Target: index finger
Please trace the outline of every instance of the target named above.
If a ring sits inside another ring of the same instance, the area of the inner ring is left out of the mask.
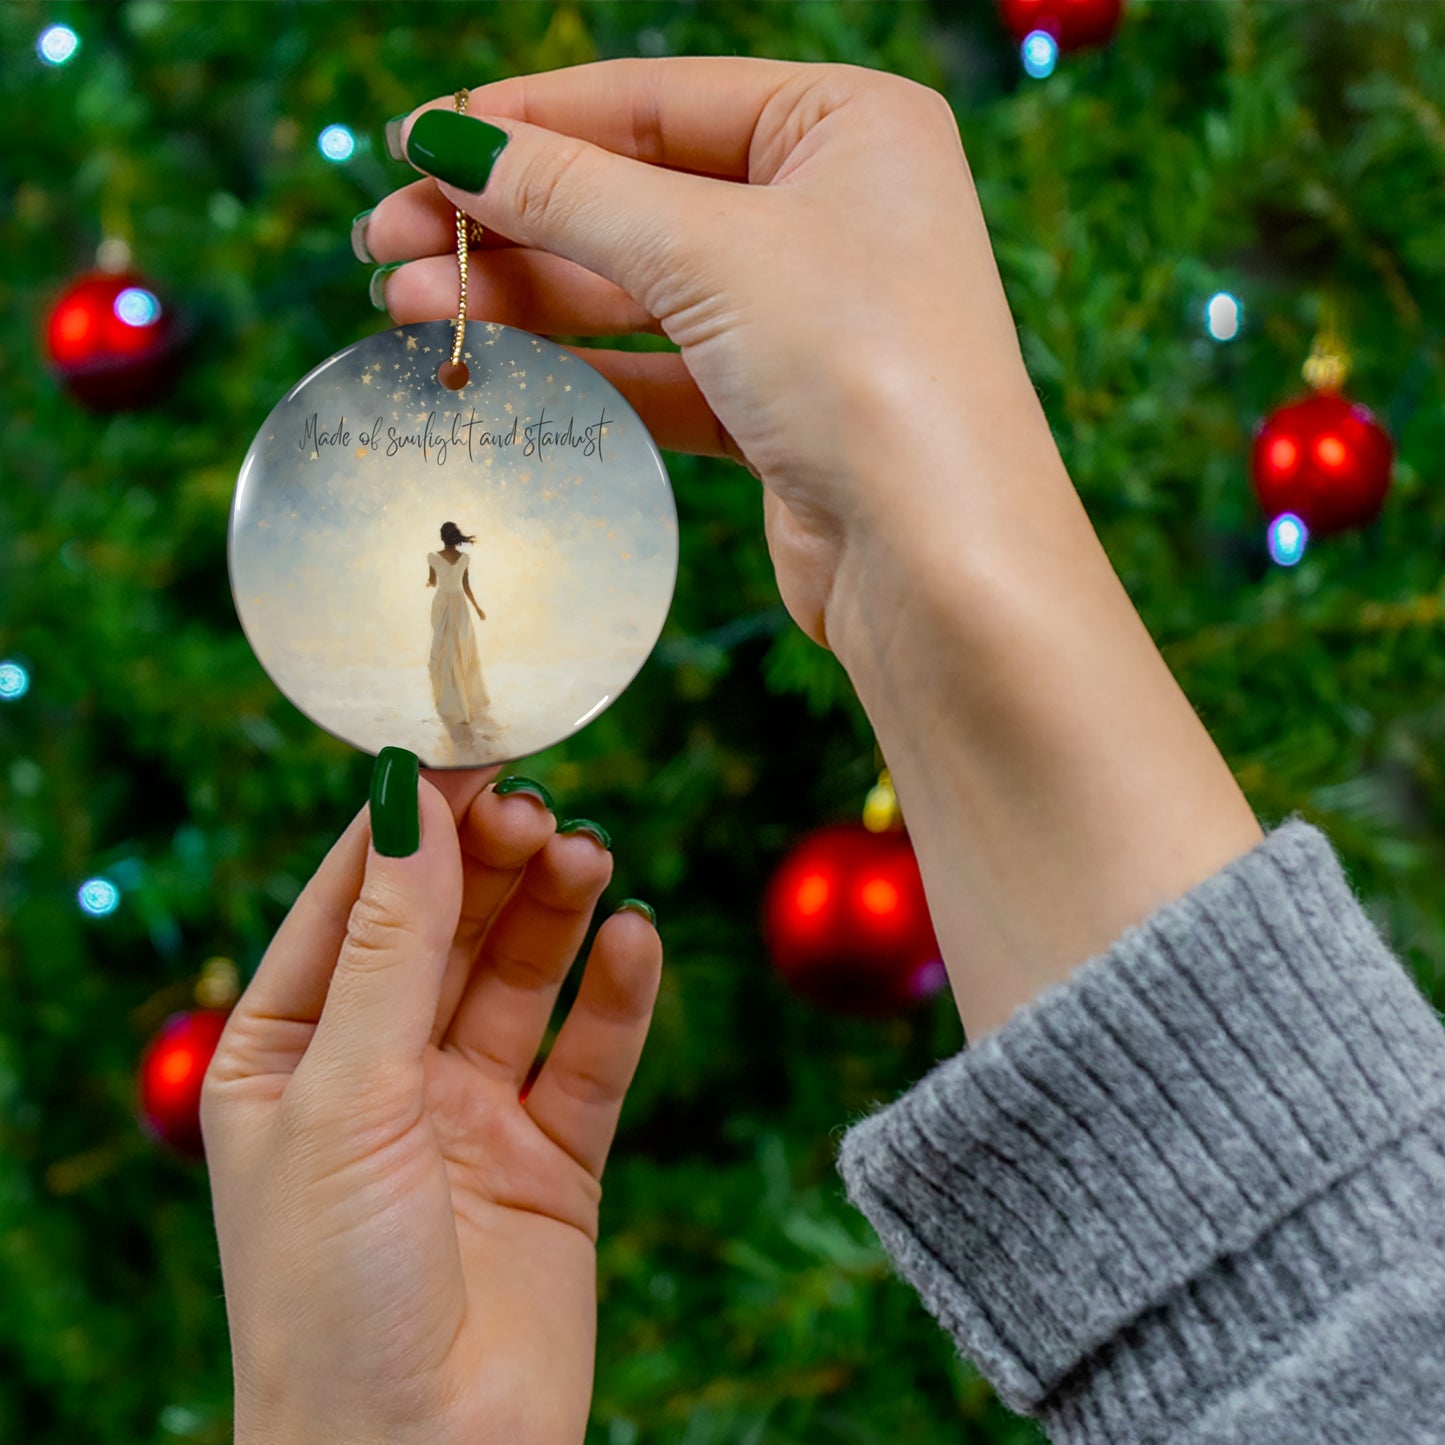
[[[472,114],[520,120],[589,142],[611,152],[665,167],[725,179],[748,180],[751,142],[768,103],[789,83],[817,70],[816,66],[764,58],[724,56],[613,59],[503,79],[470,90],[469,110]],[[417,109],[453,108],[453,100],[445,97]]]

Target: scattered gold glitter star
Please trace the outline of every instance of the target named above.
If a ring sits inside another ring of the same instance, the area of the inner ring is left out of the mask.
[[[509,414],[513,412],[514,408],[512,402],[506,402],[504,405],[504,410]]]
[[[368,449],[363,446],[358,446],[354,452],[354,456],[358,458],[365,458],[368,454]]]
[[[360,378],[363,384],[370,385],[373,379],[373,376],[371,372],[367,371],[362,373]]]
[[[318,451],[313,450],[310,455],[310,459],[313,461],[319,460]]]
[[[569,392],[572,390],[572,386],[569,384],[565,384],[563,388],[564,392]]]
[[[417,349],[417,337],[409,335],[405,337],[406,345],[407,352],[415,352]]]
[[[554,375],[549,373],[546,377],[546,382],[550,383],[554,382]]]

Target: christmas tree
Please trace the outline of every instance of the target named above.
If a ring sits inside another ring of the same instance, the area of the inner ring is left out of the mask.
[[[1330,834],[1376,921],[1437,1003],[1445,999],[1445,576],[1445,344],[1445,10],[1435,6],[1132,2],[1110,42],[1056,55],[1019,50],[991,3],[607,3],[421,7],[402,4],[17,3],[0,10],[4,265],[0,281],[5,438],[0,499],[0,1439],[42,1445],[228,1442],[232,1430],[226,1322],[204,1167],[153,1140],[136,1121],[137,1060],[212,956],[235,959],[243,983],[302,884],[366,794],[371,760],[318,730],[277,693],[240,633],[226,580],[226,520],[241,456],[272,404],[318,361],[383,325],[347,241],[351,217],[415,174],[386,157],[383,121],[462,85],[609,56],[737,53],[884,67],[940,89],[954,106],[1029,363],[1079,493],[1136,606],[1267,826],[1298,810]],[[805,832],[856,815],[879,767],[867,722],[837,662],[799,633],[780,604],[762,537],[758,483],[731,463],[669,455],[682,543],[677,593],[663,637],[633,687],[592,725],[518,768],[612,831],[617,865],[609,902],[634,894],[656,903],[668,960],[656,1021],[605,1180],[598,1376],[590,1441],[847,1445],[1040,1438],[1001,1407],[889,1265],[833,1170],[837,1132],[964,1044],[950,995],[881,1021],[830,1014],[792,994],[769,966],[759,915],[770,876]],[[1368,405],[1396,447],[1391,490],[1375,523],[1275,552],[1249,477],[1254,425],[1304,390],[1299,369],[1326,330],[1348,350],[1350,396]],[[124,410],[89,409],[56,370],[46,317],[99,253],[168,318],[166,363]]]

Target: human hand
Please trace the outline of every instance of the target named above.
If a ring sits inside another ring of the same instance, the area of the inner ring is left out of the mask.
[[[440,98],[389,129],[389,143],[432,176],[385,197],[364,222],[357,249],[380,262],[411,260],[385,277],[385,306],[399,323],[455,314],[454,205],[480,220],[490,235],[472,255],[468,295],[473,314],[534,331],[602,337],[631,332],[666,333],[681,353],[638,353],[587,347],[577,352],[621,389],[662,447],[742,459],[765,484],[765,526],[782,596],[794,618],[814,639],[831,646],[864,604],[859,579],[873,576],[905,527],[915,552],[894,579],[905,589],[925,543],[942,553],[941,531],[957,544],[945,564],[957,568],[964,547],[988,548],[987,523],[1024,508],[1016,483],[1021,457],[1032,482],[1063,470],[1023,361],[952,112],[940,94],[900,77],[859,68],[731,57],[609,61],[496,82],[472,90],[466,117]],[[491,120],[509,136],[487,173],[499,136]]]
[[[389,798],[356,816],[297,900],[228,1021],[205,1080],[200,1106],[234,1357],[237,1445],[393,1445],[531,1441],[576,1445],[586,1430],[595,1348],[595,1255],[601,1178],[623,1097],[641,1053],[659,980],[662,949],[649,919],[627,908],[599,929],[573,1006],[530,1092],[524,1089],[560,987],[612,870],[612,857],[591,832],[559,834],[547,801],[486,788],[489,772],[441,774],[418,785],[413,760],[383,783]],[[369,845],[373,829],[386,845],[390,807],[419,793],[420,845],[408,856],[384,856]]]

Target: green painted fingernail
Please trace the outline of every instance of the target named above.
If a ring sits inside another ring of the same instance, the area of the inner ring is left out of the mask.
[[[415,753],[399,747],[384,747],[378,755],[372,777],[370,800],[370,816],[373,842],[377,852],[387,857],[406,857],[418,851],[420,839],[418,787],[419,759]]]
[[[627,911],[633,911],[641,914],[646,917],[650,924],[655,926],[656,922],[655,910],[648,904],[642,900],[633,898],[624,899],[618,906],[616,912]]]
[[[367,224],[374,208],[370,208],[358,214],[351,222],[350,241],[353,252],[359,261],[367,264],[376,265],[376,258],[371,254],[367,244],[366,233]]]
[[[606,849],[611,850],[611,839],[609,834],[600,824],[588,819],[572,819],[559,823],[557,831],[561,834],[584,832],[589,834]]]
[[[422,113],[413,125],[406,142],[406,158],[419,169],[463,190],[475,193],[483,190],[497,159],[510,139],[506,132],[484,121],[443,109],[431,109]]]
[[[369,285],[369,295],[372,303],[376,309],[383,311],[387,310],[385,298],[385,286],[387,275],[406,262],[396,262],[379,266],[372,274]]]
[[[402,127],[407,117],[407,113],[392,117],[386,121],[384,129],[385,144],[389,154],[394,160],[401,161],[405,160],[401,138]]]
[[[539,782],[519,775],[512,775],[496,783],[493,790],[496,794],[504,796],[520,793],[536,797],[551,811],[555,812],[555,803],[552,796],[545,786]]]

